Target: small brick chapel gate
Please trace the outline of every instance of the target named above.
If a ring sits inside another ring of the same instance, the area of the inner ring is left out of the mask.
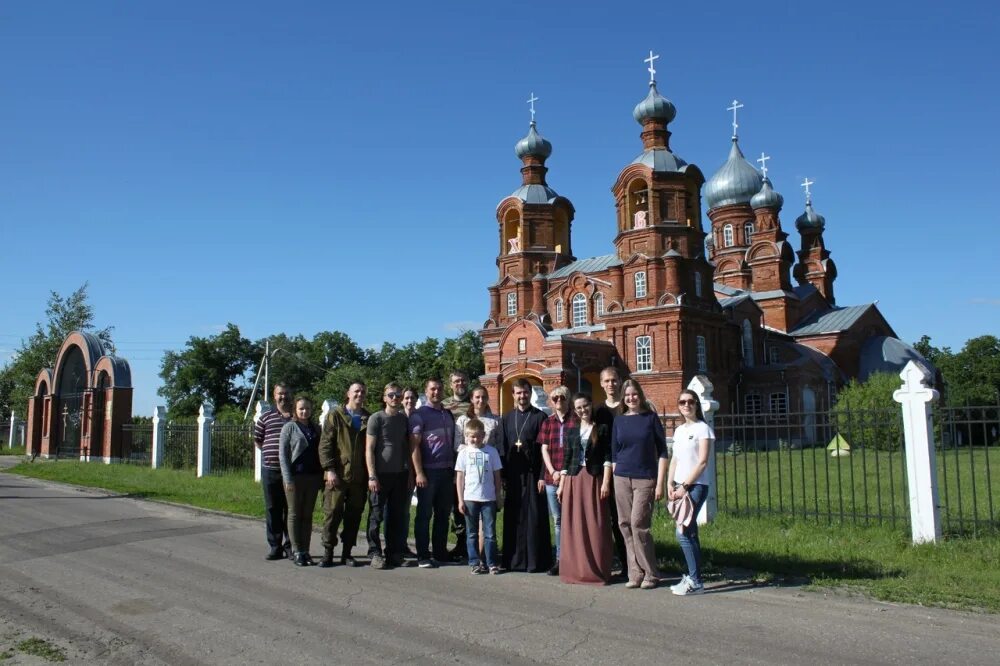
[[[124,359],[108,354],[101,340],[93,334],[75,331],[65,339],[59,351],[54,368],[43,369],[37,377],[33,397],[29,399],[27,426],[27,454],[44,458],[55,457],[110,462],[120,457],[122,424],[131,417],[132,403],[131,371],[128,362]]]

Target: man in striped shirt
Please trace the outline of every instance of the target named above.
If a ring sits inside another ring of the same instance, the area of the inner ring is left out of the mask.
[[[263,414],[254,426],[254,444],[261,450],[262,458],[261,481],[264,495],[266,534],[270,549],[265,559],[276,560],[291,557],[291,545],[287,527],[287,506],[278,453],[279,439],[282,428],[292,417],[292,391],[285,383],[279,383],[274,386],[273,394],[275,406]]]

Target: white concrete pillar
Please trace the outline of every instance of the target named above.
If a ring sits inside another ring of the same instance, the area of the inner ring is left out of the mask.
[[[319,421],[322,429],[325,425],[326,419],[330,412],[337,408],[341,404],[336,400],[328,399],[323,401]]]
[[[166,413],[166,408],[163,406],[156,406],[154,410],[152,421],[153,426],[151,454],[151,468],[156,469],[162,467],[163,463],[164,448],[166,443],[166,428],[167,424]]]
[[[197,477],[200,478],[209,474],[211,469],[211,428],[214,421],[214,407],[210,402],[204,402],[199,409],[199,415],[197,419],[198,429],[197,456]]]
[[[916,544],[941,541],[941,528],[938,501],[938,492],[931,405],[939,399],[939,392],[930,387],[931,377],[911,359],[899,375],[903,382],[902,387],[894,392],[893,397],[902,407],[905,444],[905,456],[910,510],[912,543]]]
[[[261,480],[262,470],[262,454],[261,449],[254,444],[254,479],[258,484]],[[255,426],[263,414],[271,408],[270,404],[264,401],[257,401],[255,411],[253,422]]]
[[[8,448],[13,448],[19,440],[18,431],[19,431],[18,424],[18,418],[16,412],[12,410],[10,418],[10,425],[8,441]]]
[[[716,473],[716,448],[714,439],[710,445],[707,468],[706,472],[710,480],[708,496],[697,517],[697,523],[702,526],[713,520],[718,510],[718,497]],[[719,408],[719,403],[713,399],[714,384],[704,375],[696,375],[691,381],[687,388],[695,393],[699,398],[705,421],[714,431],[714,414]]]

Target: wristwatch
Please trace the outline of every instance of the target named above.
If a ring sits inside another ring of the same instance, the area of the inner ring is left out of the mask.
[[[377,476],[369,476],[369,481],[376,481],[378,480]]]

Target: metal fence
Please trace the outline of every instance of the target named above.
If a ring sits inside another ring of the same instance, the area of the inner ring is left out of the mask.
[[[937,452],[938,488],[943,532],[954,534],[975,534],[985,531],[1000,531],[1000,405],[987,406],[939,407],[934,410],[935,440]]]
[[[124,423],[122,429],[120,462],[124,464],[131,464],[147,466],[151,464],[153,429],[152,423],[140,423]]]
[[[198,427],[196,422],[180,421],[169,421],[166,426],[166,432],[163,455],[163,466],[172,469],[195,469],[197,462]]]
[[[213,423],[211,430],[211,474],[217,474],[247,472],[252,471],[254,462],[253,423]]]
[[[853,410],[842,408],[827,412],[717,415],[715,419],[718,510],[741,514],[779,514],[832,523],[907,525],[909,520],[901,410],[897,409],[877,410]]]

